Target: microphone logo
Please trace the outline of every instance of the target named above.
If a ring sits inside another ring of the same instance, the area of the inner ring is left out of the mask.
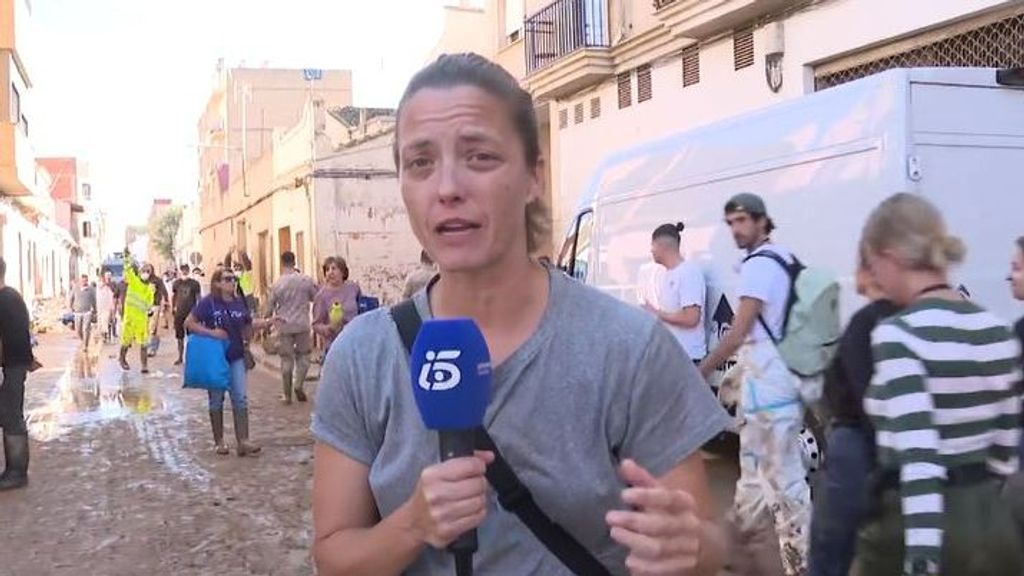
[[[425,357],[427,362],[422,366],[418,381],[418,385],[423,389],[429,391],[443,391],[455,388],[461,381],[461,372],[458,366],[450,361],[458,359],[461,355],[461,350],[443,350],[436,352],[427,350]]]

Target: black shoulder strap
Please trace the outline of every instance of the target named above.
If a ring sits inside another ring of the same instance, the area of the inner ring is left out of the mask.
[[[535,501],[528,487],[524,485],[504,458],[485,428],[481,427],[476,430],[476,445],[478,449],[494,452],[495,460],[489,466],[486,474],[488,481],[497,493],[499,502],[504,509],[516,515],[538,540],[570,570],[577,575],[611,576],[610,572],[581,544],[563,528],[548,517]],[[391,308],[391,315],[397,327],[406,351],[410,353],[422,322],[413,300],[406,300]]]
[[[745,262],[758,257],[768,258],[774,261],[780,265],[790,279],[790,288],[783,321],[783,336],[777,337],[768,326],[762,315],[758,315],[759,322],[773,343],[777,346],[782,339],[784,339],[788,328],[789,316],[789,312],[797,300],[796,287],[795,289],[797,277],[804,267],[800,260],[793,256],[793,262],[789,263],[777,253],[769,250],[762,250],[746,256],[742,261]]]

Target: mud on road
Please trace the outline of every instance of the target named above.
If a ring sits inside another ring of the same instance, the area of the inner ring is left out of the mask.
[[[165,346],[150,363],[151,375],[139,375],[137,350],[129,355],[133,370],[124,374],[117,365],[115,346],[95,347],[86,355],[68,332],[42,335],[36,352],[45,367],[30,376],[25,407],[33,441],[29,488],[0,495],[0,575],[140,575],[145,574],[312,575],[310,501],[312,442],[308,432],[309,404],[280,405],[278,377],[259,368],[250,373],[249,396],[252,437],[264,447],[258,459],[213,454],[204,391],[182,390],[180,370],[174,367],[173,334],[163,334]],[[228,442],[234,446],[230,412],[225,416]]]

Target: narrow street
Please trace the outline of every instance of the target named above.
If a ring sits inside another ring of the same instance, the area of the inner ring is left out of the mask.
[[[201,391],[181,389],[181,367],[174,367],[173,334],[162,332],[163,345],[144,379],[137,369],[137,351],[128,356],[134,368],[126,374],[118,368],[114,344],[82,354],[78,340],[66,329],[40,335],[37,355],[45,367],[30,376],[26,400],[26,415],[33,441],[29,488],[0,495],[0,516],[3,520],[4,543],[0,550],[0,576],[101,574],[111,576],[149,574],[312,575],[310,498],[312,443],[308,430],[310,404],[280,405],[277,377],[262,365],[250,373],[249,397],[254,439],[264,447],[258,459],[216,455],[212,452],[205,396]],[[708,461],[716,500],[723,511],[730,499],[736,471],[721,460]],[[229,414],[226,435],[233,445]]]
[[[128,356],[134,369],[124,374],[118,366],[113,344],[84,356],[71,332],[60,329],[40,336],[37,354],[45,367],[29,377],[25,412],[33,439],[29,489],[0,494],[3,542],[0,552],[0,575],[128,575],[153,574],[310,575],[310,495],[312,442],[308,432],[309,404],[280,405],[277,378],[262,367],[250,372],[249,397],[253,438],[264,447],[258,459],[213,454],[203,391],[181,389],[181,369],[172,365],[175,355],[173,333],[162,333],[163,346],[150,364],[151,374],[144,378],[139,374],[137,350]],[[229,414],[226,435],[234,445]]]

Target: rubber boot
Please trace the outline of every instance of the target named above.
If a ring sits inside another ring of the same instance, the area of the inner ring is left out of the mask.
[[[287,370],[282,371],[282,387],[283,391],[282,402],[286,405],[292,405],[293,377],[293,373],[291,369]]]
[[[222,410],[216,411],[209,411],[211,425],[215,446],[215,452],[219,455],[228,455],[230,451],[224,440],[224,414]]]
[[[3,436],[3,444],[5,455],[5,471],[0,477],[0,491],[12,490],[25,487],[28,483],[29,447],[29,439],[27,434],[19,435],[9,434],[5,432]]]
[[[261,447],[258,445],[249,441],[249,429],[248,412],[246,408],[239,410],[233,410],[233,414],[237,446],[237,454],[241,457],[257,454],[261,451]]]
[[[126,371],[130,370],[130,366],[127,361],[128,346],[122,346],[120,350],[119,359],[119,363],[121,368]]]
[[[148,364],[148,360],[149,356],[147,346],[141,346],[140,349],[141,374],[149,374]]]
[[[296,399],[300,402],[307,402],[307,397],[304,390],[305,381],[310,365],[308,356],[299,356],[296,361],[296,365],[294,383],[294,391]]]

